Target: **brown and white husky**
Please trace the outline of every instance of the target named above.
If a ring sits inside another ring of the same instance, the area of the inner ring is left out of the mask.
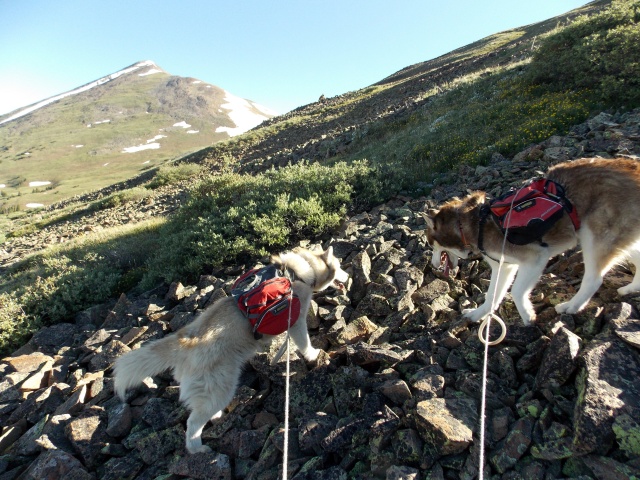
[[[632,283],[617,290],[620,296],[640,291],[640,161],[622,158],[606,160],[585,158],[556,165],[549,169],[546,177],[564,187],[567,198],[577,210],[581,225],[577,232],[568,214],[564,215],[540,241],[521,246],[504,241],[503,233],[493,220],[480,221],[480,210],[486,202],[484,192],[474,192],[461,199],[455,198],[425,215],[427,239],[433,250],[432,265],[437,268],[444,263],[447,270],[456,266],[459,259],[481,252],[492,269],[490,284],[484,303],[477,308],[463,311],[464,316],[478,322],[500,304],[513,282],[511,293],[517,309],[526,325],[535,319],[535,312],[529,296],[540,277],[549,259],[580,243],[583,253],[584,273],[580,289],[573,298],[554,307],[558,313],[576,313],[585,307],[602,283],[603,277],[613,265],[625,258],[635,265],[636,271]],[[505,247],[503,268],[498,268],[504,242]],[[478,247],[478,238],[483,238],[483,252]]]
[[[126,390],[140,384],[146,378],[170,369],[174,377],[180,384],[180,400],[184,402],[191,412],[187,421],[186,448],[191,453],[211,451],[209,447],[202,445],[201,434],[206,422],[221,417],[223,409],[233,400],[243,365],[275,337],[266,335],[260,340],[255,340],[250,322],[239,309],[233,297],[227,297],[219,300],[203,312],[192,322],[174,334],[147,344],[139,349],[127,353],[116,360],[114,390],[123,401]],[[300,316],[290,330],[290,334],[299,350],[306,360],[314,362],[320,351],[311,345],[306,320],[313,292],[323,290],[333,284],[342,289],[342,284],[348,280],[348,274],[340,268],[340,263],[330,246],[326,251],[312,251],[301,248],[272,257],[272,263],[293,273],[292,289],[300,302]]]

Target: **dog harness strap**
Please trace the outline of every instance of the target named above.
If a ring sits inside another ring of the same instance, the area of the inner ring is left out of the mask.
[[[471,247],[470,243],[466,240],[460,219],[458,217],[458,227],[462,243],[464,248],[469,248]]]
[[[480,207],[479,214],[479,220],[478,224],[479,228],[478,235],[478,250],[485,256],[497,262],[497,260],[490,256],[484,248],[484,228],[489,215],[490,215],[490,204],[484,204]]]
[[[561,204],[569,216],[576,231],[580,229],[581,223],[577,210],[566,196],[564,187],[553,180],[546,179],[544,187],[544,193]]]
[[[487,219],[490,213],[490,204],[483,204],[479,211],[478,234],[478,248],[482,253],[486,255],[486,252],[483,245],[484,229]]]

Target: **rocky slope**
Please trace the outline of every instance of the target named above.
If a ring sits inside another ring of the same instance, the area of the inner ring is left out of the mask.
[[[479,412],[484,349],[477,336],[478,326],[461,320],[460,311],[481,302],[490,275],[487,266],[476,259],[464,262],[455,279],[442,278],[432,267],[420,212],[448,197],[481,188],[495,195],[560,161],[586,156],[640,155],[640,111],[619,115],[602,114],[577,127],[567,137],[554,137],[509,159],[496,156],[488,167],[463,168],[444,177],[428,199],[399,198],[346,220],[334,237],[322,240],[322,246],[332,245],[351,276],[346,294],[329,293],[316,296],[309,319],[313,342],[326,352],[312,365],[292,355],[291,428],[288,470],[292,479],[477,479],[480,448]],[[149,380],[123,403],[113,397],[111,368],[117,356],[148,341],[176,331],[216,299],[228,294],[230,284],[241,271],[240,266],[200,278],[198,285],[161,288],[136,298],[121,297],[116,301],[80,313],[74,321],[41,329],[25,346],[0,362],[0,480],[58,478],[82,479],[279,478],[282,463],[285,359],[269,366],[281,338],[247,365],[235,398],[224,417],[207,426],[202,439],[215,453],[188,455],[183,448],[187,412],[178,400],[178,388],[167,374]],[[580,251],[570,251],[551,262],[534,293],[538,315],[536,325],[524,327],[508,298],[498,311],[509,327],[504,342],[489,349],[485,446],[485,479],[631,479],[640,476],[640,296],[619,298],[615,289],[632,278],[625,266],[613,270],[584,313],[558,316],[552,306],[575,292],[581,277]]]

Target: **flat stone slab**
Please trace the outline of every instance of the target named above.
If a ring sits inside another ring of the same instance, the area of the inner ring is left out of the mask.
[[[473,440],[473,435],[478,423],[477,406],[476,401],[469,397],[461,396],[453,398],[435,398],[419,402],[416,408],[416,425],[422,438],[436,449],[440,455],[448,455],[461,453],[469,447]]]

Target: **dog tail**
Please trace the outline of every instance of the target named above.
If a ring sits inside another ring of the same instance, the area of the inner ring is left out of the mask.
[[[159,340],[154,341],[138,349],[127,353],[121,357],[115,362],[114,371],[114,392],[124,401],[126,390],[140,384],[146,378],[160,373],[174,366],[176,360],[175,356],[178,355],[176,340],[173,335]]]

